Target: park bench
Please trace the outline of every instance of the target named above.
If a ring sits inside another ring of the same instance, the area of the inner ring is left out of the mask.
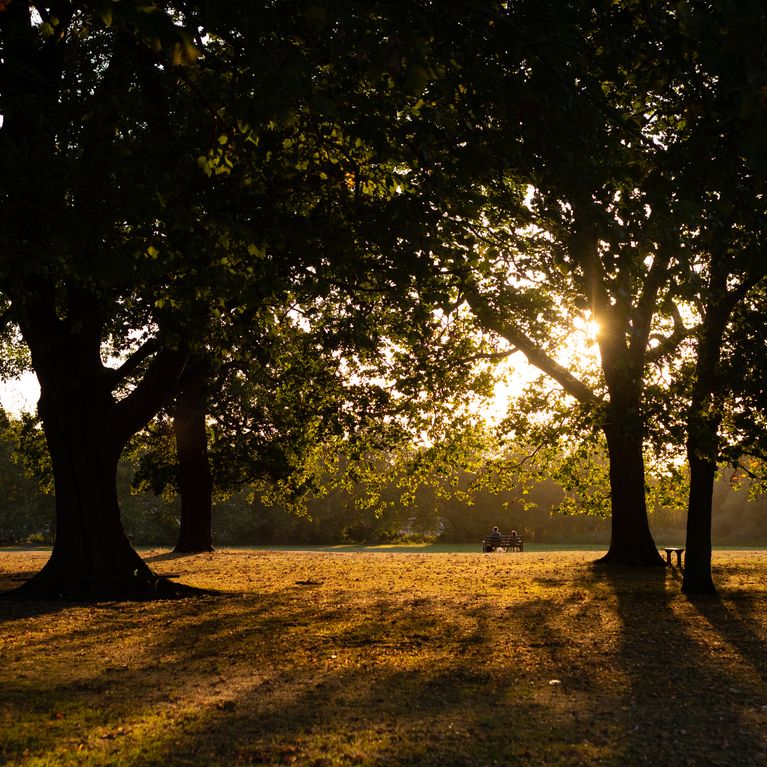
[[[485,553],[496,551],[502,552],[511,551],[523,552],[523,542],[522,535],[501,535],[500,538],[488,535],[483,538],[482,545],[482,551]]]
[[[668,565],[672,565],[671,558],[671,554],[676,554],[676,565],[681,568],[682,564],[682,555],[685,550],[683,547],[675,547],[663,547],[666,555],[666,561]]]

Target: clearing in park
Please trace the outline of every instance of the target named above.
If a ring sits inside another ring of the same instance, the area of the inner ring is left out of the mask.
[[[156,551],[144,552],[152,567],[189,585],[218,590],[217,594],[177,600],[91,604],[0,601],[0,763],[33,767],[69,765],[432,765],[436,767],[487,765],[766,765],[767,757],[767,552],[717,551],[713,560],[718,596],[692,599],[681,594],[678,568],[595,568],[596,552],[528,552],[512,555],[222,550],[213,554],[178,556]],[[16,578],[38,571],[48,553],[0,551],[0,589],[12,588]]]

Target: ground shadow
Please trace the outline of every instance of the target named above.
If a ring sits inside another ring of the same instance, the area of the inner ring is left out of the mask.
[[[76,630],[84,666],[68,680],[51,683],[44,673],[0,684],[0,702],[26,724],[0,755],[18,759],[24,751],[53,760],[50,732],[72,733],[68,720],[78,715],[91,764],[114,762],[123,765],[237,764],[366,765],[445,767],[523,764],[528,765],[765,764],[764,739],[748,722],[735,727],[743,701],[732,691],[737,674],[699,642],[702,627],[678,591],[677,572],[660,568],[583,567],[566,573],[550,568],[520,583],[516,599],[478,597],[473,593],[391,596],[381,587],[371,596],[334,580],[295,580],[272,592],[246,592],[164,605],[100,605]],[[103,658],[135,625],[137,611],[149,617],[127,663]],[[73,641],[62,621],[58,636],[46,631],[36,637],[39,647]],[[512,567],[496,573],[499,581],[514,574]],[[476,584],[476,593],[493,585],[486,580]],[[722,614],[714,622],[734,619]]]
[[[686,607],[687,599],[678,592],[681,579],[678,569],[600,568],[594,574],[612,593],[620,626],[619,647],[612,656],[626,682],[621,709],[624,723],[626,763],[652,762],[720,765],[764,763],[766,754],[763,733],[742,717],[750,703],[744,701],[738,680],[740,667],[716,655],[709,633]],[[707,612],[722,617],[716,598],[697,599]],[[761,698],[750,702],[755,711],[759,709],[765,692],[762,688]],[[740,625],[735,633],[742,634],[742,623],[734,620],[729,626]],[[649,758],[648,747],[656,756]]]
[[[185,559],[198,556],[202,553],[208,554],[212,552],[179,552],[171,551],[163,553],[151,555],[142,557],[145,562],[158,562]]]
[[[716,648],[721,653],[735,651],[763,685],[767,685],[767,658],[764,651],[766,640],[764,627],[758,619],[764,609],[762,601],[747,593],[720,593],[704,596],[687,596],[688,602],[718,635],[722,644]]]

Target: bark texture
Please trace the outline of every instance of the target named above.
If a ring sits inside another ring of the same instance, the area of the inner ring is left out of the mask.
[[[687,456],[690,473],[685,564],[682,591],[688,594],[714,594],[716,590],[711,571],[712,551],[711,535],[713,488],[716,475],[720,444],[719,428],[722,420],[722,389],[719,372],[722,343],[735,296],[727,292],[727,271],[715,262],[712,268],[709,286],[709,297],[698,341],[697,359],[690,407],[687,420]]]
[[[641,434],[626,433],[619,423],[604,428],[608,446],[611,499],[611,540],[607,554],[599,561],[606,564],[663,566],[664,562],[656,546],[649,527],[645,496],[645,476]]]
[[[700,457],[695,446],[688,443],[688,458],[690,474],[690,488],[689,492],[686,539],[685,564],[682,587],[683,592],[689,594],[715,594],[716,590],[711,571],[712,557],[712,547],[711,534],[713,489],[716,472],[716,463]]]
[[[174,587],[155,576],[133,548],[122,527],[116,489],[117,464],[127,440],[152,417],[173,392],[188,355],[184,349],[159,349],[152,357],[140,382],[129,395],[117,401],[111,393],[120,380],[119,372],[103,366],[100,354],[101,329],[97,297],[73,290],[68,297],[66,319],[60,319],[43,290],[36,296],[29,296],[20,325],[30,350],[41,388],[38,408],[51,458],[56,497],[56,537],[51,557],[43,569],[20,589],[17,595],[44,598],[102,599],[151,597],[159,593],[173,593]],[[130,359],[124,368],[133,369]]]
[[[174,428],[178,461],[178,474],[181,503],[181,513],[179,535],[175,551],[181,553],[213,551],[212,530],[212,480],[207,445],[206,415],[207,411],[207,380],[203,371],[185,379],[177,396],[174,413]]]

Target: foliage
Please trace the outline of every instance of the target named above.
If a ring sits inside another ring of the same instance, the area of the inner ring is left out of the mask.
[[[750,294],[736,310],[723,352],[721,376],[727,383],[728,399],[723,418],[723,434],[722,458],[730,464],[739,466],[748,472],[756,468],[758,476],[765,477],[756,467],[764,464],[767,453],[767,436],[765,406],[767,400],[765,360],[767,360],[767,339],[763,331],[763,319],[766,311],[767,289],[762,281],[761,287]]]
[[[59,488],[91,482],[105,444],[114,464],[123,445],[168,402],[181,375],[202,358],[211,368],[210,443],[220,492],[266,478],[272,480],[268,502],[324,502],[323,494],[353,495],[361,517],[358,531],[341,535],[374,535],[377,520],[428,495],[432,511],[415,514],[428,529],[446,499],[469,500],[460,470],[472,470],[490,488],[524,451],[538,451],[529,479],[549,476],[565,490],[563,508],[605,511],[603,435],[614,467],[632,455],[633,483],[617,484],[629,472],[611,471],[613,511],[633,505],[644,515],[645,486],[665,495],[685,440],[691,455],[738,464],[764,456],[764,152],[758,139],[766,118],[764,54],[751,31],[765,26],[764,10],[753,1],[735,15],[728,3],[563,2],[555,17],[539,2],[489,3],[185,3],[103,2],[92,5],[10,3],[2,6],[0,293],[5,375],[18,369],[13,322],[18,323],[43,386],[41,412],[58,466],[84,474]],[[560,385],[571,399],[558,400],[539,382],[503,424],[510,447],[483,471],[471,462],[488,454],[488,441],[468,403],[469,392],[489,393],[492,361],[518,350]],[[176,474],[163,415],[143,436],[141,481],[168,491]],[[106,426],[81,455],[70,455],[98,409]],[[38,431],[26,429],[24,453],[34,456]],[[652,456],[648,482],[641,456]],[[60,497],[60,510],[80,502]],[[582,331],[596,322],[593,340]]]
[[[414,327],[435,325],[427,259],[417,258],[398,236],[396,223],[412,218],[415,208],[397,198],[401,188],[394,137],[403,125],[361,117],[397,114],[403,91],[391,88],[378,64],[360,74],[344,57],[359,64],[392,19],[338,2],[332,26],[286,2],[258,6],[160,3],[150,6],[133,1],[76,7],[66,4],[10,4],[0,12],[3,36],[0,148],[2,188],[0,293],[29,348],[41,386],[40,410],[56,480],[58,525],[74,535],[55,549],[49,568],[71,579],[74,570],[107,566],[133,573],[140,563],[123,541],[113,483],[117,459],[128,440],[168,402],[185,371],[200,358],[210,358],[218,376],[243,370],[242,360],[259,345],[291,336],[287,329],[271,330],[293,304],[321,316],[322,302],[332,296],[334,326],[367,371],[373,354],[398,353],[423,339]],[[283,457],[261,450],[272,471],[300,462],[303,444],[294,445],[296,428],[281,435]],[[222,421],[239,405],[234,399],[260,394],[251,369],[243,371],[250,392],[232,387]],[[258,444],[261,401],[251,399],[243,426]],[[264,359],[268,403],[281,410],[283,401]],[[444,383],[434,374],[426,383],[431,395]],[[421,386],[412,380],[404,383],[406,398]],[[76,582],[90,583],[96,574],[84,571]],[[99,551],[84,557],[76,543]],[[307,428],[306,442],[317,441],[313,428]],[[247,453],[245,439],[234,449]]]
[[[462,543],[479,540],[494,524],[505,530],[518,529],[530,543],[607,543],[608,531],[602,519],[584,514],[582,498],[562,489],[568,482],[589,487],[595,475],[574,472],[579,465],[550,451],[527,457],[518,454],[489,461],[475,456],[472,471],[458,471],[450,458],[439,472],[436,464],[427,460],[420,462],[417,482],[410,473],[415,456],[380,458],[371,464],[369,474],[354,472],[357,480],[352,482],[349,468],[339,464],[340,478],[319,471],[315,488],[302,494],[262,482],[217,497],[214,506],[214,538],[216,545],[383,543],[417,538]],[[28,476],[17,457],[16,426],[12,421],[4,442],[6,503],[0,509],[0,529],[4,540],[49,540],[52,522],[52,498],[40,492],[37,479]],[[178,499],[130,487],[136,466],[124,461],[119,467],[118,484],[124,529],[135,545],[170,545],[177,535],[179,515]],[[760,545],[767,542],[763,495],[750,496],[755,487],[741,476],[740,486],[735,476],[717,484],[713,533],[716,545]],[[658,477],[648,489],[652,528],[657,538],[677,543],[683,539],[685,476]],[[573,513],[562,514],[578,498]],[[570,471],[568,481],[562,479],[566,467]]]
[[[0,413],[0,538],[5,544],[29,541],[50,542],[54,531],[53,499],[48,495],[41,492],[38,482],[23,460],[17,444],[18,434],[26,426],[10,419],[5,413]]]

